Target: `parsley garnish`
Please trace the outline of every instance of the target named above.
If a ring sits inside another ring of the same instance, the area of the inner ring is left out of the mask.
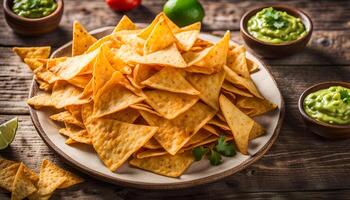
[[[236,153],[236,152],[234,144],[230,142],[226,142],[225,140],[225,136],[220,136],[218,140],[216,145],[212,148],[209,148],[201,146],[197,147],[192,150],[192,153],[196,161],[198,161],[202,159],[204,155],[208,155],[207,156],[210,162],[210,164],[215,166],[221,164],[222,162],[222,157],[220,156],[231,157],[237,154]]]
[[[346,103],[350,102],[350,94],[348,90],[347,89],[343,89],[339,91],[342,101]]]
[[[271,7],[269,8],[264,9],[264,18],[266,22],[269,26],[270,27],[276,29],[280,29],[286,27],[288,25],[288,21],[283,18],[280,14],[280,10],[279,12]]]

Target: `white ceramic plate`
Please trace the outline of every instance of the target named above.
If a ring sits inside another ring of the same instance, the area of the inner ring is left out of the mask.
[[[189,169],[179,178],[171,178],[159,175],[139,169],[131,167],[126,163],[114,173],[109,170],[100,160],[92,148],[86,145],[76,145],[70,146],[65,144],[66,138],[58,133],[59,126],[48,118],[54,112],[51,110],[35,110],[30,107],[30,111],[33,122],[40,135],[47,145],[73,166],[95,178],[105,181],[121,185],[145,188],[165,189],[189,187],[214,181],[233,174],[247,167],[261,157],[269,149],[276,139],[279,133],[283,119],[284,113],[284,103],[280,92],[272,76],[261,62],[247,51],[247,57],[259,65],[259,71],[253,74],[252,77],[258,88],[264,97],[278,105],[279,109],[272,112],[256,118],[267,130],[267,134],[250,142],[249,149],[250,156],[243,155],[238,152],[236,156],[229,158],[225,158],[223,164],[216,166],[211,166],[206,158],[201,161],[193,163]],[[71,51],[71,43],[69,43],[56,50],[51,57],[69,56]],[[104,27],[91,32],[95,37],[99,38],[110,33],[114,27]],[[200,34],[200,38],[215,42],[221,38],[207,34]],[[34,80],[29,97],[34,96],[40,92]]]

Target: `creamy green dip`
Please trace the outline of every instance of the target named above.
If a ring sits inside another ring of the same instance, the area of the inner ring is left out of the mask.
[[[303,36],[307,33],[305,27],[300,18],[295,17],[283,11],[279,11],[269,7],[270,8],[265,8],[249,19],[247,26],[248,28],[248,32],[254,37],[262,41],[270,43],[274,43],[276,44],[291,41],[297,40]]]
[[[28,18],[39,18],[44,17],[50,14],[54,11],[55,11],[57,7],[57,3],[53,0],[14,0],[12,9],[14,13],[15,13],[20,16]]]
[[[333,86],[326,89],[320,90],[316,92],[309,94],[304,100],[304,109],[307,114],[311,117],[319,121],[325,122],[330,124],[345,125],[350,124],[350,89],[340,86]]]

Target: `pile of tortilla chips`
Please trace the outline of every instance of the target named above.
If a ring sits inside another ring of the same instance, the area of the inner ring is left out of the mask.
[[[82,182],[83,180],[77,176],[71,173],[60,168],[53,163],[47,160],[43,160],[41,166],[39,175],[22,163],[4,159],[0,157],[0,187],[6,189],[12,193],[11,200],[19,200],[27,198],[30,200],[46,200],[50,198],[56,189],[60,189],[67,188]]]
[[[263,98],[249,75],[258,70],[257,64],[246,58],[244,46],[230,45],[230,32],[226,32],[223,38],[216,43],[204,40],[199,37],[201,23],[196,23],[185,27],[179,28],[161,12],[147,28],[139,29],[128,17],[124,16],[111,34],[97,40],[86,31],[78,22],[74,22],[72,52],[72,57],[48,58],[49,47],[15,48],[14,50],[34,72],[38,85],[44,92],[27,100],[28,104],[37,109],[44,107],[52,107],[61,110],[56,114],[51,116],[51,119],[65,124],[65,128],[60,129],[59,133],[67,137],[67,144],[81,143],[92,145],[101,160],[110,170],[114,171],[127,161],[133,166],[167,176],[178,177],[188,168],[193,161],[191,150],[199,145],[209,145],[216,141],[219,135],[226,135],[228,139],[233,139],[240,152],[247,155],[249,141],[263,134],[265,129],[251,118],[275,109],[276,105]]]

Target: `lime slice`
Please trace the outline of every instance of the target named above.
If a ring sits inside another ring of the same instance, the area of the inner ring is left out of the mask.
[[[17,117],[8,121],[3,124],[0,125],[0,150],[5,149],[13,140],[16,134],[17,129],[18,125],[18,119]]]

